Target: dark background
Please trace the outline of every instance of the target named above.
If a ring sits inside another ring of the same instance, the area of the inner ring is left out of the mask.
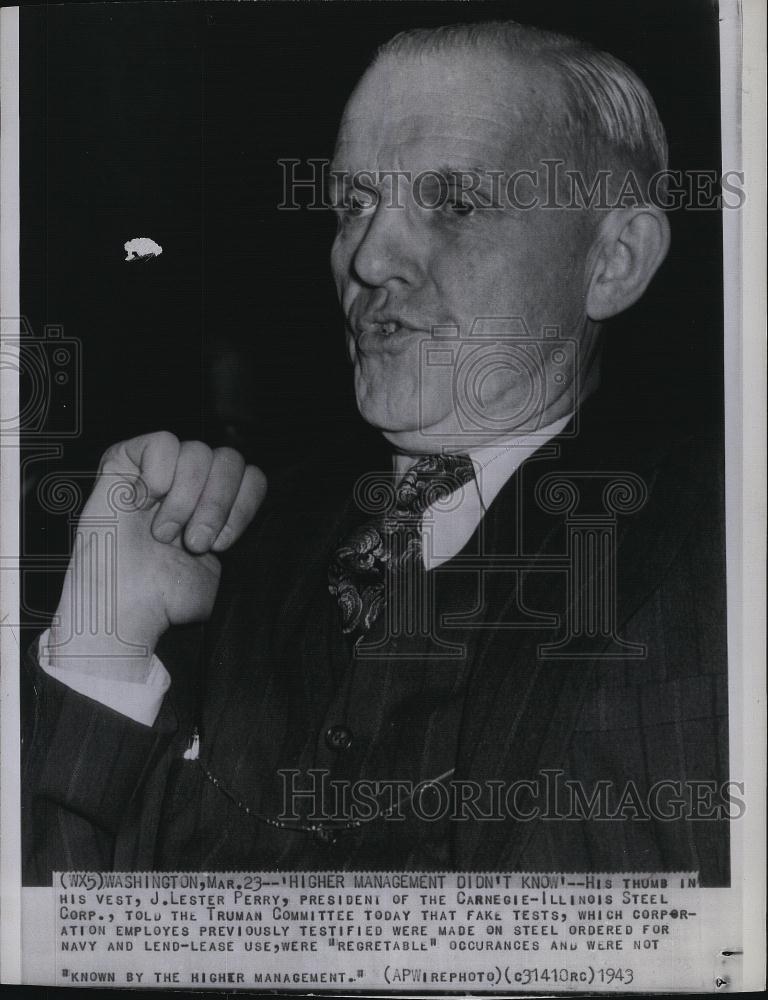
[[[81,366],[66,386],[51,389],[50,441],[70,417],[74,386],[82,399],[81,433],[64,441],[60,455],[41,460],[35,437],[25,463],[24,542],[27,555],[68,552],[71,519],[42,509],[35,489],[43,476],[75,470],[92,473],[105,446],[161,427],[214,444],[231,441],[269,472],[327,447],[335,452],[379,446],[357,417],[328,260],[335,225],[329,211],[278,211],[283,180],[278,158],[330,157],[342,106],[377,45],[406,27],[507,17],[578,35],[626,60],[649,86],[668,132],[672,169],[720,170],[718,22],[716,4],[706,0],[484,2],[322,2],[70,4],[21,8],[21,308],[37,338],[53,323],[81,342]],[[717,211],[671,212],[672,252],[642,302],[610,324],[606,376],[624,407],[722,420],[722,293],[721,218]],[[32,625],[57,602],[61,571],[49,563],[46,573],[25,573],[26,613]],[[126,264],[123,243],[147,235],[164,247],[161,258]]]

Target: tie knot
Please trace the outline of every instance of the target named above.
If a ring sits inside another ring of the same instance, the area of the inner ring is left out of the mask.
[[[471,460],[467,454],[436,454],[425,456],[417,461],[403,476],[395,491],[395,512],[420,516],[433,503],[445,499],[458,489],[475,479],[475,471]]]

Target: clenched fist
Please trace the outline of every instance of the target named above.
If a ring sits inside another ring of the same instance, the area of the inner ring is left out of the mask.
[[[55,624],[51,631],[51,658],[57,667],[140,680],[146,673],[155,643],[169,626],[205,620],[211,613],[222,572],[217,554],[231,546],[252,520],[266,493],[266,478],[258,468],[246,465],[239,453],[226,447],[213,450],[201,442],[182,442],[168,432],[156,432],[116,444],[104,453],[93,492],[82,511],[73,555],[68,568]]]

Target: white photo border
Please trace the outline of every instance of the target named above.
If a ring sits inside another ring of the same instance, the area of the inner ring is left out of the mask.
[[[747,813],[731,829],[732,872],[730,889],[715,890],[726,905],[720,910],[724,930],[740,928],[739,942],[723,938],[722,947],[736,950],[733,960],[743,966],[731,984],[743,990],[760,989],[765,983],[765,827],[766,823],[765,532],[766,457],[764,433],[766,406],[765,81],[766,11],[763,0],[720,0],[721,113],[723,165],[744,171],[747,199],[743,210],[723,212],[727,560],[731,777],[745,782]],[[0,981],[22,983],[22,910],[19,771],[19,679],[20,637],[15,629],[2,623],[19,621],[19,433],[0,433],[0,776]],[[19,7],[0,11],[0,100],[2,108],[0,135],[0,314],[5,342],[0,344],[0,431],[12,426],[19,412],[18,359],[15,350],[20,332],[19,269]]]

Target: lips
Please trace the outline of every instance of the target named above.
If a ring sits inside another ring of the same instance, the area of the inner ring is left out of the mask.
[[[417,336],[421,331],[416,327],[404,322],[399,318],[391,316],[375,316],[367,315],[351,325],[354,332],[354,340],[358,350],[364,354],[383,353],[400,353],[412,346]]]
[[[360,318],[353,322],[353,327],[358,337],[368,334],[384,337],[390,337],[402,332],[416,332],[417,328],[406,322],[397,316],[389,314],[363,314]]]

